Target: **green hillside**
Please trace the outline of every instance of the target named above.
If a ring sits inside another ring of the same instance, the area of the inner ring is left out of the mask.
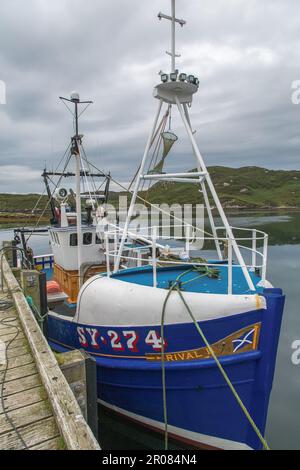
[[[281,207],[294,208],[300,208],[300,171],[267,170],[267,169],[256,167],[231,168],[218,166],[209,167],[211,177],[220,199],[225,207],[234,208],[277,208]],[[157,183],[147,192],[142,195],[151,202],[171,204],[177,202],[182,204],[187,203],[191,203],[195,204],[201,202],[197,185],[191,184],[166,182]]]
[[[41,196],[38,194],[5,194],[1,193],[0,196],[0,212],[31,212],[35,206],[39,199],[41,197],[41,199],[37,207],[37,211],[43,210],[48,200],[47,196]]]
[[[232,168],[217,166],[209,167],[210,174],[218,194],[224,207],[235,209],[245,208],[250,209],[265,209],[288,208],[300,209],[300,171],[269,170],[257,167]],[[139,194],[151,202],[159,204],[164,203],[172,204],[177,203],[183,204],[188,203],[194,204],[202,202],[199,186],[192,184],[162,182],[154,184],[148,191],[144,191]],[[0,218],[21,214],[32,217],[31,211],[41,196],[37,194],[0,194]],[[47,203],[47,197],[42,195],[35,214],[39,215]],[[124,193],[111,192],[110,197],[110,203],[117,205],[119,195]],[[45,215],[49,218],[49,210]]]

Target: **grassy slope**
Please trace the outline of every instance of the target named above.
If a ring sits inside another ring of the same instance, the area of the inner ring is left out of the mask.
[[[31,212],[41,195],[37,194],[0,194],[0,211],[15,212]],[[48,200],[46,196],[42,196],[42,197],[37,207],[39,210],[43,210]]]
[[[259,167],[245,167],[236,169],[218,166],[209,167],[210,174],[219,196],[225,207],[270,208],[283,207],[300,208],[300,171],[267,170]],[[144,198],[154,203],[201,203],[201,198],[196,185],[180,183],[165,183],[156,183],[148,192],[140,193]],[[26,213],[30,213],[40,196],[36,194],[0,194],[0,211]],[[47,197],[43,195],[38,206],[39,211],[43,209],[47,201]],[[119,195],[125,193],[111,193],[110,203],[116,203]]]
[[[284,207],[295,207],[300,208],[300,171],[290,171],[268,170],[256,167],[246,167],[235,169],[225,167],[215,166],[209,168],[210,175],[220,198],[224,206],[232,207],[236,206],[249,208]],[[148,193],[148,199],[152,202],[160,203],[164,202],[169,204],[174,202],[187,203],[195,203],[199,202],[199,196],[197,185],[180,183],[165,183],[157,183]]]

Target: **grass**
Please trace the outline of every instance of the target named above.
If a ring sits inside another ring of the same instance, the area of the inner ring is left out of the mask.
[[[42,196],[39,194],[6,194],[0,193],[0,212],[9,212],[30,213],[37,203],[40,197],[41,199],[37,206],[37,213],[43,210],[48,200],[47,196]]]
[[[270,170],[254,166],[250,167],[233,168],[218,166],[213,166],[208,169],[222,204],[225,208],[238,209],[244,208],[249,209],[257,209],[300,208],[300,171]],[[48,201],[47,196],[42,196],[38,204],[40,194],[0,194],[0,222],[9,223],[16,220],[20,223],[35,223]],[[165,203],[194,204],[202,202],[197,185],[171,182],[161,182],[155,184],[147,191],[141,191],[139,195],[153,203],[161,204]],[[123,192],[111,192],[109,202],[117,207],[119,196],[127,193]],[[48,209],[41,222],[48,222],[50,215]],[[32,209],[37,205],[34,216],[32,214]]]
[[[258,167],[231,168],[218,166],[209,167],[209,172],[219,197],[222,203],[225,208],[238,209],[244,208],[251,209],[259,209],[300,208],[300,171],[270,170]],[[186,204],[195,204],[202,203],[201,194],[199,198],[199,189],[197,185],[193,184],[166,182],[160,182],[155,184],[147,191],[141,192],[140,195],[150,202],[160,204],[164,203],[171,204],[175,203]]]

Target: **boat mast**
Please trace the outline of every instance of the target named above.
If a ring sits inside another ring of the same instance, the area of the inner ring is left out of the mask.
[[[120,265],[121,257],[124,247],[128,229],[134,211],[134,207],[138,193],[139,188],[142,177],[147,159],[149,154],[150,149],[152,140],[155,134],[156,128],[159,118],[164,100],[160,98],[158,105],[156,114],[154,119],[153,126],[148,137],[147,143],[137,177],[133,194],[127,216],[118,252],[116,259],[114,271],[118,270]],[[171,56],[171,69],[175,74],[176,58],[180,56],[176,54],[175,46],[176,44],[175,37],[176,39],[176,23],[178,23],[182,26],[187,23],[181,19],[177,19],[175,15],[175,0],[171,0],[172,8],[172,16],[166,15],[160,12],[158,15],[159,20],[166,19],[171,21],[171,52],[165,52]]]
[[[176,54],[176,23],[179,23],[182,28],[186,23],[183,19],[177,19],[176,17],[176,13],[175,0],[171,0],[171,16],[166,15],[160,12],[158,15],[159,20],[160,19],[166,19],[171,21],[171,52],[166,52],[167,54],[171,56],[171,72],[175,74],[176,68],[176,57],[180,57],[180,54]]]
[[[172,30],[172,35],[171,54],[172,54],[171,59],[172,60],[171,67],[172,72],[175,72],[176,53],[175,48],[175,41],[176,37],[175,30],[175,0],[172,0],[172,20],[171,24]]]
[[[75,157],[76,165],[75,177],[76,179],[76,210],[77,218],[76,216],[77,224],[77,247],[78,269],[78,279],[79,289],[81,288],[82,282],[81,268],[82,264],[82,222],[81,199],[81,185],[80,181],[81,175],[81,158],[80,149],[83,136],[79,134],[79,123],[78,106],[82,104],[88,105],[92,103],[92,101],[80,101],[80,97],[78,93],[74,92],[71,95],[70,99],[60,97],[60,99],[64,101],[71,102],[74,106],[75,133],[75,134],[71,139],[71,155]]]
[[[79,96],[78,99],[73,95],[73,100],[75,107],[75,136],[74,140],[76,143],[76,148],[74,153],[76,164],[76,197],[77,229],[77,242],[78,250],[77,248],[78,266],[78,276],[79,290],[81,287],[81,276],[82,254],[82,223],[81,200],[81,193],[80,176],[81,170],[80,147],[79,127],[78,122],[78,108]]]
[[[171,21],[171,52],[166,53],[171,56],[171,74],[161,73],[161,79],[162,83],[156,86],[154,90],[154,97],[159,100],[158,110],[154,122],[154,126],[150,134],[137,178],[135,187],[128,213],[115,265],[115,272],[119,269],[121,257],[124,246],[131,217],[132,217],[138,191],[140,185],[143,180],[152,180],[163,181],[161,180],[183,181],[182,177],[184,176],[184,182],[198,183],[203,188],[206,181],[219,214],[239,264],[241,267],[250,291],[255,291],[253,282],[248,271],[242,255],[215,189],[193,134],[188,109],[192,102],[194,93],[197,93],[199,86],[199,81],[197,77],[183,73],[179,74],[176,68],[176,57],[178,57],[175,50],[175,27],[178,22],[182,27],[186,22],[175,17],[175,0],[171,0],[172,17],[159,12],[158,18]],[[174,105],[178,110],[187,133],[188,138],[191,144],[193,152],[197,162],[198,172],[181,174],[144,174],[145,165],[149,152],[151,139],[155,132],[162,105],[164,102],[169,106]],[[205,200],[215,239],[217,251],[220,259],[222,259],[220,248],[215,225],[214,225],[208,198],[205,191]],[[191,179],[195,177],[198,179]]]

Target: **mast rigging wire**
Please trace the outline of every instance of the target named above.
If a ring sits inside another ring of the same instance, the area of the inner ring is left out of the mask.
[[[173,219],[178,221],[182,223],[182,219],[181,219],[177,217],[173,214],[148,201],[141,196],[137,194],[137,198],[146,204],[155,209],[159,212],[163,213],[167,215]],[[91,167],[100,172],[123,190],[129,194],[133,194],[133,191],[127,188],[116,180],[109,174],[107,174],[96,166],[90,162]],[[189,226],[202,233],[209,236],[209,237],[213,237],[213,235],[209,232],[205,230],[188,223],[187,226]]]

